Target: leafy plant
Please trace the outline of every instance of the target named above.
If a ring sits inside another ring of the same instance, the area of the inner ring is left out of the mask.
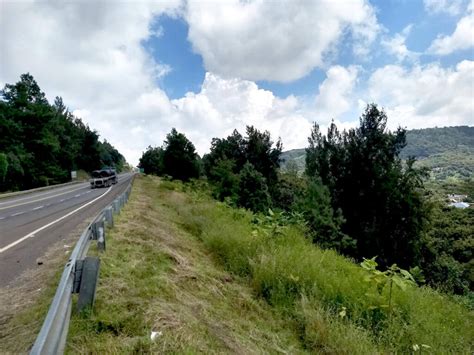
[[[375,261],[376,257],[369,259],[364,258],[364,261],[360,263],[363,269],[367,271],[368,273],[364,280],[374,285],[377,292],[376,294],[368,294],[369,297],[376,301],[376,304],[372,304],[368,309],[374,309],[378,308],[382,310],[387,310],[390,324],[393,312],[393,308],[392,297],[394,286],[405,292],[408,285],[417,285],[412,275],[406,270],[399,268],[395,263],[385,271],[377,270],[378,263]],[[388,300],[384,297],[384,290],[388,284]]]
[[[268,209],[268,215],[257,215],[253,218],[252,222],[254,226],[252,233],[255,236],[259,235],[272,236],[276,236],[283,235],[285,231],[287,226],[298,226],[304,229],[307,224],[302,213],[295,212],[275,211]]]

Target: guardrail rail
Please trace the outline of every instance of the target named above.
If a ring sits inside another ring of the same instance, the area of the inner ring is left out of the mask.
[[[82,233],[65,266],[57,289],[41,329],[29,354],[37,355],[42,354],[62,354],[65,347],[72,307],[72,295],[78,292],[77,311],[93,306],[99,271],[100,258],[86,256],[92,241],[95,240],[99,251],[105,251],[106,246],[105,237],[105,226],[113,227],[113,215],[118,214],[129,197],[134,177],[124,192],[98,214]]]

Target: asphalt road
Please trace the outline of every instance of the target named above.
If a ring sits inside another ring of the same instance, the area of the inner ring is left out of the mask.
[[[8,198],[0,199],[0,288],[9,285],[14,285],[16,280],[25,270],[41,266],[37,263],[51,245],[63,239],[80,224],[87,219],[94,216],[115,199],[119,194],[125,190],[133,174],[121,174],[118,183],[110,188],[91,189],[89,183],[83,183],[60,187],[45,191],[31,193]]]

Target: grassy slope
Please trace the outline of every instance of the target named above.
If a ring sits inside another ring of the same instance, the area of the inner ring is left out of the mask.
[[[385,310],[373,306],[387,303],[388,289],[381,297],[377,295],[374,285],[365,282],[365,272],[355,264],[331,251],[323,251],[308,242],[297,228],[287,228],[280,236],[252,234],[252,215],[244,211],[233,209],[197,194],[193,197],[187,197],[184,203],[175,204],[185,228],[202,240],[205,244],[233,274],[249,277],[254,291],[295,323],[304,346],[310,350],[341,353],[361,353],[388,352],[409,353],[415,344],[427,344],[435,353],[472,353],[474,334],[474,315],[462,306],[454,303],[429,288],[410,288],[405,292],[395,290],[392,302],[395,310],[391,320]],[[346,317],[339,316],[345,308]]]
[[[373,286],[363,281],[366,273],[353,263],[331,251],[323,251],[307,242],[298,229],[287,227],[281,235],[276,236],[252,233],[251,214],[216,202],[197,192],[180,193],[184,186],[147,177],[137,180],[130,204],[125,209],[109,239],[108,250],[103,259],[95,313],[89,318],[77,315],[73,318],[68,345],[69,352],[129,352],[136,351],[169,352],[227,352],[250,353],[273,352],[313,352],[359,354],[397,352],[410,353],[414,344],[427,344],[433,353],[472,353],[474,314],[427,288],[410,288],[406,292],[394,291],[394,316],[390,322],[385,311],[370,308],[388,296],[377,297]],[[162,335],[152,343],[148,338],[151,330],[162,331]]]
[[[244,353],[278,352],[287,351],[294,353],[302,352],[301,345],[291,327],[263,301],[253,297],[250,289],[243,280],[230,274],[214,262],[212,257],[202,243],[182,229],[180,212],[175,207],[185,203],[185,198],[182,194],[159,190],[157,180],[148,178],[137,178],[131,198],[108,237],[107,251],[102,255],[100,281],[94,313],[90,315],[75,315],[71,321],[67,352],[95,353],[169,352]],[[154,342],[150,341],[151,330],[163,333]]]

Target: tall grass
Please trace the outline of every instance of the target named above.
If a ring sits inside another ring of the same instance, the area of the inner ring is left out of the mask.
[[[88,313],[73,314],[69,331],[66,353],[117,354],[193,354],[197,353],[214,354],[234,353],[241,354],[284,353],[298,354],[308,352],[302,348],[298,335],[287,324],[287,320],[261,299],[256,299],[246,280],[230,275],[221,265],[211,260],[210,253],[202,243],[189,233],[199,233],[199,224],[184,225],[174,206],[186,202],[183,195],[171,190],[175,185],[164,182],[163,186],[169,187],[164,195],[156,188],[157,180],[139,176],[135,181],[130,200],[116,219],[114,228],[107,231],[107,251],[101,255],[101,269],[94,310]],[[151,340],[151,331],[157,332],[157,337]]]
[[[384,305],[389,298],[388,289],[379,294],[374,285],[366,280],[366,271],[352,261],[331,250],[322,250],[306,239],[302,231],[296,226],[287,226],[277,234],[255,233],[252,221],[254,217],[250,212],[235,209],[207,198],[200,192],[187,193],[186,202],[173,205],[179,215],[182,226],[199,238],[229,271],[248,278],[256,294],[264,299],[294,322],[306,347],[315,351],[343,353],[373,353],[380,352],[411,353],[420,349],[434,353],[472,353],[474,336],[474,316],[472,311],[430,288],[409,286],[405,291],[393,290],[391,317]],[[179,185],[168,182],[161,185],[162,191],[180,189]]]

